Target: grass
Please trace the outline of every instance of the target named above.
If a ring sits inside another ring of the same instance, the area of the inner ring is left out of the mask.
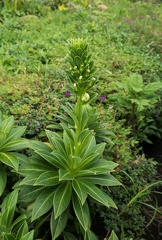
[[[1,15],[0,30],[0,40],[1,44],[0,53],[0,72],[2,111],[4,108],[4,102],[6,102],[5,107],[7,113],[13,113],[16,117],[20,114],[15,105],[17,103],[24,106],[24,111],[21,113],[27,117],[34,103],[43,101],[39,95],[44,89],[48,90],[49,81],[53,88],[59,89],[54,95],[58,100],[57,95],[62,95],[65,90],[64,86],[66,62],[64,61],[67,51],[67,41],[71,38],[87,38],[94,53],[95,66],[96,66],[100,80],[99,89],[99,95],[106,94],[111,91],[111,84],[116,80],[120,81],[133,72],[142,74],[145,81],[158,81],[162,73],[161,62],[161,26],[162,22],[161,5],[151,2],[132,2],[125,0],[123,1],[110,1],[105,5],[109,6],[107,11],[101,11],[92,3],[87,9],[80,5],[76,6],[72,4],[64,11],[57,10],[53,11],[48,5],[42,5],[39,10],[37,1],[35,4],[29,2],[27,10],[24,5],[25,13],[20,11],[20,16],[9,14]],[[31,99],[27,101],[27,107],[21,100],[26,97]],[[53,104],[51,99],[48,104]]]

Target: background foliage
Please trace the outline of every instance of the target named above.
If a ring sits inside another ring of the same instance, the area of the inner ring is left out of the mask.
[[[112,197],[120,210],[107,211],[95,203],[91,203],[91,214],[94,218],[94,229],[96,216],[100,218],[103,225],[102,229],[98,234],[103,239],[110,230],[114,229],[117,235],[124,239],[129,239],[133,236],[137,239],[145,238],[144,233],[141,229],[142,224],[145,228],[151,219],[147,216],[148,210],[140,217],[141,209],[145,210],[143,203],[156,207],[156,203],[151,196],[152,189],[150,188],[147,195],[139,202],[135,202],[117,219],[119,213],[140,190],[155,182],[161,178],[156,171],[157,166],[152,159],[148,159],[144,156],[141,143],[145,141],[150,142],[150,136],[154,135],[160,137],[162,129],[162,101],[161,80],[162,72],[161,45],[162,7],[160,1],[131,1],[127,0],[109,1],[69,1],[60,0],[22,1],[0,1],[0,109],[3,113],[4,119],[14,114],[14,123],[15,131],[21,126],[27,126],[24,137],[46,141],[45,128],[54,129],[58,134],[60,130],[58,113],[65,113],[62,107],[67,101],[72,104],[76,102],[75,94],[66,87],[67,76],[64,70],[68,68],[67,60],[67,41],[73,37],[88,39],[93,55],[94,65],[98,76],[98,81],[93,90],[99,94],[92,102],[92,106],[96,106],[99,116],[104,122],[107,133],[106,139],[107,143],[104,153],[105,157],[118,163],[119,166],[113,175],[124,183],[125,188],[117,187],[121,190],[112,190]],[[3,185],[1,192],[6,188],[1,198],[1,203],[19,177],[11,171],[12,164],[5,166],[3,161]],[[27,220],[22,217],[22,232],[28,232]],[[44,221],[41,234],[48,235],[45,231],[48,222]],[[14,220],[25,211],[19,209]],[[104,4],[108,9],[104,10],[99,5]],[[79,226],[73,226],[74,232]],[[104,141],[99,137],[98,142]],[[130,222],[126,219],[129,214]],[[31,230],[30,235],[31,239],[33,234]],[[35,225],[29,225],[30,229]],[[32,154],[27,151],[27,155]],[[5,203],[2,208],[5,209]]]

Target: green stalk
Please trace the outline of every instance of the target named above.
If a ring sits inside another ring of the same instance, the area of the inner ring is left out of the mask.
[[[76,116],[78,121],[78,125],[76,127],[76,135],[75,150],[75,155],[78,156],[80,155],[80,145],[78,139],[79,136],[81,131],[82,131],[81,123],[82,111],[82,102],[81,95],[78,95],[76,106]]]

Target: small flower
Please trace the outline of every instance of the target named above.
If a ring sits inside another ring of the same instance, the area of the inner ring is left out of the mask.
[[[104,94],[101,98],[101,99],[103,103],[106,99],[106,96]]]
[[[70,97],[70,91],[66,91],[65,94],[67,97]]]
[[[80,76],[79,79],[81,80],[83,77],[84,76]]]
[[[37,128],[40,129],[41,127],[40,123],[39,125],[38,123]]]
[[[57,8],[61,11],[64,11],[68,9],[64,6],[62,5]]]

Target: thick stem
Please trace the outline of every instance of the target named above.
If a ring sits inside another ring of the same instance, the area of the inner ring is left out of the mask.
[[[76,134],[75,149],[75,155],[78,156],[80,155],[80,144],[78,138],[82,130],[81,122],[82,114],[82,102],[81,95],[79,95],[77,100],[76,107],[76,115],[78,122],[78,123],[76,127]]]

